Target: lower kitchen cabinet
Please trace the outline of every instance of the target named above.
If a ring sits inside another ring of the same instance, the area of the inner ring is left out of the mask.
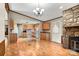
[[[44,40],[50,40],[50,33],[48,32],[41,32],[41,38],[39,39]]]
[[[10,33],[10,43],[16,43],[17,41],[17,34],[15,33]]]

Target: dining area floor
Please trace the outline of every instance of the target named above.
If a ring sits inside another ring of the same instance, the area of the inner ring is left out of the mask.
[[[50,41],[46,40],[34,41],[36,40],[28,41],[25,39],[27,38],[18,38],[17,43],[7,44],[6,48],[4,49],[6,49],[5,52],[5,56],[79,56],[79,52],[71,51],[73,50],[63,48],[61,44]]]

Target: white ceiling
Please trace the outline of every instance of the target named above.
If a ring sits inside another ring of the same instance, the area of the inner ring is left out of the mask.
[[[43,3],[45,4],[41,3],[43,4],[40,3],[40,8],[44,8],[45,10],[42,16],[38,16],[34,15],[33,10],[34,9],[37,7],[37,4],[31,3],[11,3],[9,4],[11,9],[11,10],[21,13],[25,15],[31,16],[40,20],[44,21],[56,18],[57,17],[59,17],[63,15],[62,11],[71,7],[77,5],[77,3]],[[60,9],[61,5],[63,7],[64,8]]]
[[[17,24],[25,24],[23,23],[28,24],[35,24],[40,23],[40,21],[26,17],[12,12],[10,12],[10,16],[12,20],[13,19]]]

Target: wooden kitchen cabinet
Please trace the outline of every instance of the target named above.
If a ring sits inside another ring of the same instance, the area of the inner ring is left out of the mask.
[[[43,22],[42,25],[42,29],[45,30],[49,30],[50,28],[50,23],[48,22]]]
[[[0,56],[4,56],[5,52],[5,40],[4,40],[0,42]]]
[[[46,39],[46,37],[45,33],[41,33],[41,38],[39,39],[44,40]]]
[[[15,33],[10,33],[10,43],[16,43],[17,41],[17,34]]]
[[[23,24],[23,28],[24,30],[29,29],[33,29],[33,27],[34,29],[33,24]]]
[[[48,32],[41,32],[41,33],[40,37],[41,35],[40,39],[43,40],[50,40],[50,33]]]
[[[28,24],[27,27],[27,29],[33,29],[33,24]]]
[[[8,22],[8,25],[10,29],[14,29],[14,21],[12,20],[8,20],[9,24]]]

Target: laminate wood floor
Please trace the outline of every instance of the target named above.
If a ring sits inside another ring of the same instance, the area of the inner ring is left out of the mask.
[[[79,52],[76,52],[68,49],[64,49],[61,45],[56,43],[44,40],[36,41],[31,41],[27,42],[25,38],[19,38],[17,42],[18,43],[12,43],[14,44],[7,45],[6,49],[5,56],[79,56]]]

